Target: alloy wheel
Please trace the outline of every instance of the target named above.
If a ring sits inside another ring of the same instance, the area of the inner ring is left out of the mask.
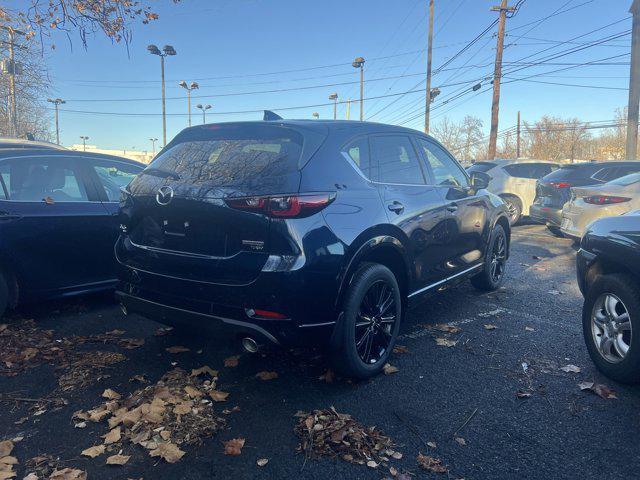
[[[372,365],[380,361],[388,351],[392,341],[396,322],[398,321],[397,314],[396,296],[393,288],[386,280],[376,280],[369,288],[363,297],[357,315],[355,326],[355,340],[357,353],[362,362],[368,365]]]
[[[597,350],[604,359],[612,363],[619,363],[625,358],[631,345],[632,333],[632,328],[628,310],[620,298],[613,294],[609,293],[604,293],[598,297],[593,308],[591,318],[591,327],[592,337]]]
[[[498,283],[504,274],[506,259],[506,241],[504,235],[498,235],[494,243],[491,255],[490,274],[493,282]]]

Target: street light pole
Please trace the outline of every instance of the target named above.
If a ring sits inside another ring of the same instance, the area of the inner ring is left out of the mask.
[[[194,81],[193,80],[189,86],[183,79],[181,82],[180,80],[179,86],[180,86],[187,90],[188,106],[188,126],[190,127],[192,126],[191,119],[191,91],[194,89],[198,89],[200,85],[196,82]]]
[[[163,133],[163,146],[166,145],[166,109],[165,86],[165,69],[164,65],[166,56],[173,56],[177,54],[173,46],[167,45],[164,46],[162,51],[155,45],[152,44],[147,47],[147,49],[151,54],[159,56],[161,60],[161,73],[162,95],[162,111]]]
[[[360,121],[364,121],[364,109],[363,105],[364,99],[364,76],[363,67],[366,60],[362,57],[357,57],[351,65],[355,68],[360,68]]]
[[[202,104],[199,104],[195,106],[202,111],[203,120],[203,124],[206,124],[206,110],[211,109],[212,107],[212,106],[208,104],[203,106]]]
[[[66,102],[60,98],[55,98],[57,99],[47,99],[47,102],[52,103],[54,104],[55,110],[55,116],[56,138],[56,142],[59,146],[60,142],[59,135],[59,113],[58,108],[60,104],[65,104]]]
[[[333,119],[336,120],[337,118],[337,106],[338,94],[336,93],[332,93],[328,98],[334,102],[333,109]]]
[[[83,142],[83,151],[86,152],[86,140],[90,139],[89,138],[88,136],[80,136]]]
[[[152,143],[152,156],[155,157],[155,142],[159,139],[155,138],[151,138],[149,139]]]
[[[640,0],[634,0],[630,10],[633,16],[632,31],[632,41],[628,107],[628,114],[626,144],[626,160],[637,160],[638,132],[638,126],[640,106]]]
[[[15,47],[15,34],[19,34],[23,35],[25,33],[12,27],[4,26],[0,26],[0,27],[8,32],[9,40],[9,108],[11,135],[18,137],[19,135],[17,113],[16,85],[15,78],[16,73],[15,52],[14,45]]]
[[[427,59],[426,97],[425,104],[425,121],[424,130],[427,135],[429,133],[430,125],[430,106],[432,99],[431,89],[432,65],[432,50],[433,36],[434,14],[434,0],[429,0],[429,25],[428,36]]]

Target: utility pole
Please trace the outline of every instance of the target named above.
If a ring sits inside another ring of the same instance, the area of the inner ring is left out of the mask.
[[[351,103],[351,99],[349,99],[347,100],[346,113],[346,119],[349,120],[350,120],[350,113]]]
[[[488,159],[494,159],[496,154],[498,128],[500,89],[503,51],[504,47],[504,41],[506,18],[507,13],[514,11],[513,7],[508,7],[508,0],[502,0],[500,6],[492,7],[491,11],[499,11],[499,16],[496,55],[494,71],[492,108],[491,115],[491,125],[488,152]]]
[[[60,143],[59,132],[59,113],[58,109],[60,104],[64,104],[66,103],[63,99],[59,98],[55,98],[57,99],[47,99],[47,102],[52,103],[54,104],[55,110],[55,116],[56,138],[56,142],[59,146]]]
[[[516,158],[520,158],[521,152],[521,122],[520,111],[518,111],[517,114],[517,127],[516,136],[517,134],[516,143]]]
[[[364,99],[364,78],[363,67],[366,60],[362,57],[357,57],[351,65],[355,68],[360,68],[360,121],[364,121],[364,109],[363,105]]]
[[[328,98],[330,99],[328,100],[333,100],[333,119],[336,120],[337,118],[337,106],[338,94],[336,93],[332,93]]]
[[[640,103],[640,0],[634,0],[629,12],[633,14],[632,33],[632,43],[630,72],[629,89],[628,112],[626,147],[626,158],[629,160],[637,160],[638,132],[638,126]]]
[[[432,53],[433,34],[434,16],[434,0],[429,0],[429,28],[428,35],[427,58],[427,69],[426,88],[425,111],[425,121],[424,130],[427,135],[429,133],[430,121],[430,105],[432,100],[431,97],[431,85]]]

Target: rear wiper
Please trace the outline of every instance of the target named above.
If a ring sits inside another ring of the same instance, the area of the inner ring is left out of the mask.
[[[175,180],[180,180],[181,178],[177,173],[157,168],[153,167],[148,167],[141,172],[144,174],[148,174],[165,178],[171,178]]]

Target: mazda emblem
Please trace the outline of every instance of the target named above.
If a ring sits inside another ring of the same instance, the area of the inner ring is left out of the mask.
[[[172,188],[168,186],[162,186],[158,191],[156,195],[156,200],[159,205],[168,205],[171,201],[173,197],[174,193]]]

